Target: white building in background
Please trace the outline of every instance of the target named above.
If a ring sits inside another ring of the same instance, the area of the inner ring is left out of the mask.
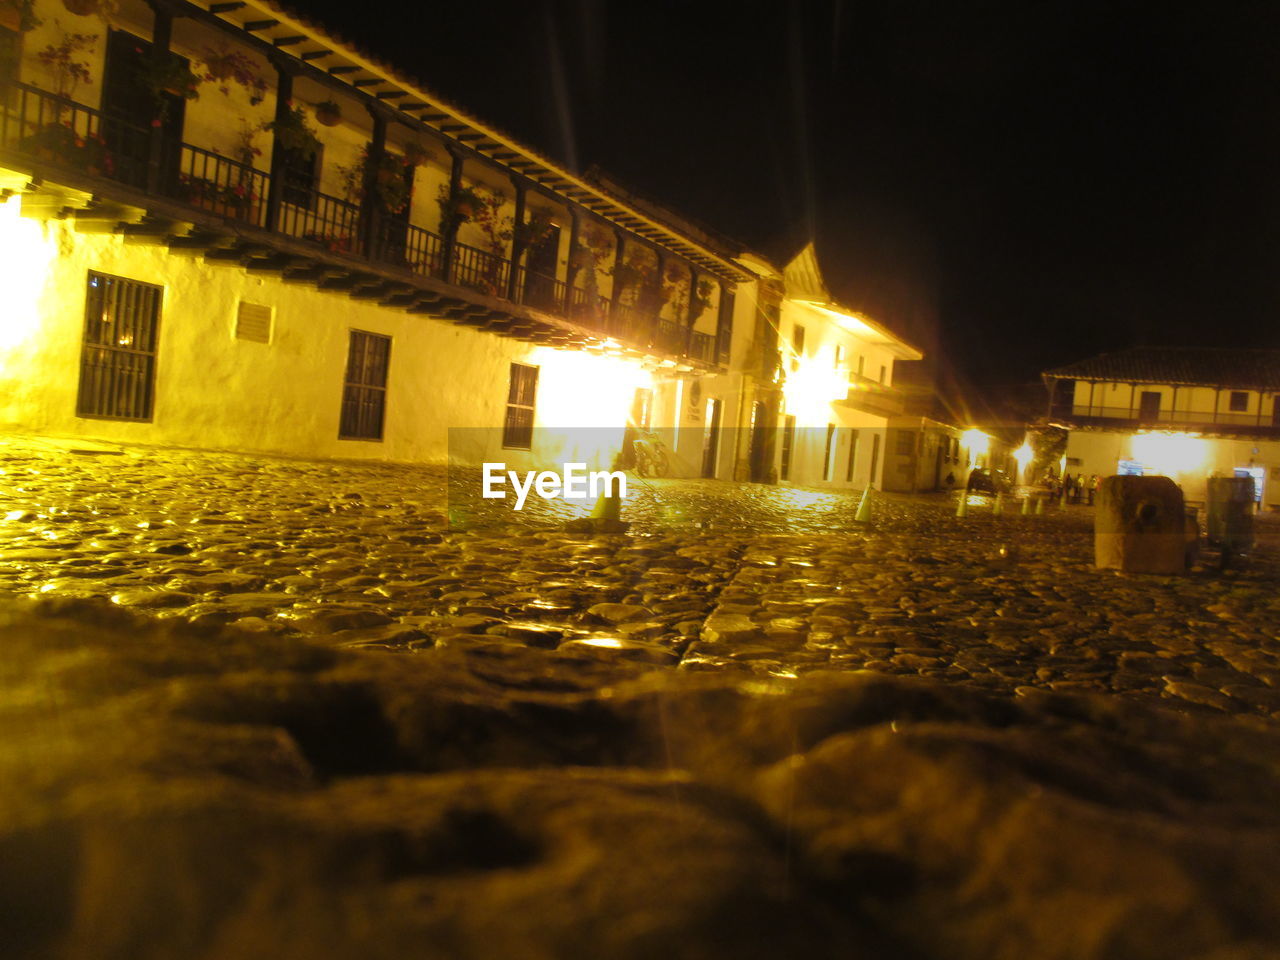
[[[778,332],[779,380],[782,396],[777,472],[778,480],[803,485],[882,488],[885,478],[887,430],[891,419],[904,413],[903,396],[892,386],[895,360],[920,360],[922,353],[876,321],[835,301],[823,280],[813,242],[809,242],[786,265],[782,273],[783,297]]]
[[[1048,423],[1069,429],[1064,469],[1071,475],[1158,474],[1174,478],[1191,501],[1204,500],[1207,476],[1252,476],[1259,505],[1280,509],[1280,350],[1205,348],[1134,348],[1087,359],[1043,373],[1051,400]]]

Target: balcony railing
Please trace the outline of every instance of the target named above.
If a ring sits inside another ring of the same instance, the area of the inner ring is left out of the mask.
[[[22,154],[40,163],[122,183],[233,221],[311,243],[329,252],[365,259],[375,264],[405,270],[567,318],[598,333],[630,344],[711,364],[727,361],[727,343],[658,317],[649,310],[596,295],[552,276],[517,265],[513,286],[511,259],[462,243],[452,243],[452,264],[445,264],[448,245],[442,237],[396,216],[376,215],[368,225],[360,205],[293,183],[282,183],[276,223],[269,222],[270,175],[253,166],[197,146],[165,138],[158,128],[145,127],[17,81],[0,86],[0,149]]]
[[[1189,428],[1211,426],[1243,428],[1280,428],[1280,418],[1269,412],[1251,413],[1212,411],[1177,411],[1163,410],[1154,414],[1144,413],[1139,407],[1119,406],[1077,405],[1071,406],[1063,404],[1055,407],[1051,414],[1056,418],[1083,420],[1109,420],[1123,422],[1127,425],[1160,428]]]

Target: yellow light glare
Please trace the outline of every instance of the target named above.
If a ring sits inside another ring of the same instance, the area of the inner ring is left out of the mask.
[[[1024,444],[1014,451],[1013,456],[1018,465],[1020,471],[1025,471],[1028,465],[1034,457],[1034,452],[1031,446],[1028,442],[1024,442]]]
[[[0,204],[0,289],[3,293],[3,307],[0,311],[0,373],[11,366],[19,369],[25,364],[20,354],[34,346],[40,318],[39,301],[54,252],[38,221],[20,218],[21,197],[15,195]]]
[[[847,372],[835,367],[831,353],[822,350],[816,357],[798,357],[798,368],[787,375],[783,388],[787,413],[796,416],[800,425],[817,425],[827,423],[830,419],[830,405],[833,401],[843,399],[848,395],[849,385]]]
[[[1133,435],[1131,446],[1132,458],[1142,463],[1147,472],[1172,476],[1202,471],[1208,459],[1208,443],[1202,438],[1184,433],[1148,433]]]
[[[548,461],[586,463],[589,470],[611,469],[614,455],[621,449],[624,429],[638,388],[653,388],[653,377],[638,361],[619,357],[594,355],[539,346],[532,351],[528,362],[540,367],[540,382],[549,388],[540,391],[538,415],[539,455]],[[559,389],[565,385],[571,385],[571,389]]]
[[[970,451],[971,457],[981,456],[988,453],[991,439],[988,435],[975,428],[971,428],[963,433],[961,439],[962,445]]]

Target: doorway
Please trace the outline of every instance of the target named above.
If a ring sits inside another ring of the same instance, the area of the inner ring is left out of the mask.
[[[525,259],[526,264],[524,280],[523,303],[544,310],[557,310],[556,295],[557,265],[561,231],[559,226],[552,224],[543,238],[528,249]]]
[[[1265,467],[1256,466],[1234,467],[1233,474],[1237,478],[1252,477],[1254,485],[1254,502],[1261,505],[1266,471]]]
[[[707,424],[704,437],[701,477],[713,480],[716,476],[717,463],[719,450],[719,441],[722,400],[715,398],[707,400],[706,411]]]
[[[114,160],[113,178],[139,189],[147,188],[151,155],[152,129],[161,138],[159,189],[170,194],[177,185],[186,100],[178,95],[166,92],[154,93],[148,88],[145,78],[151,70],[152,44],[123,30],[109,30],[103,78],[101,133]],[[189,61],[171,53],[176,64],[189,68]]]

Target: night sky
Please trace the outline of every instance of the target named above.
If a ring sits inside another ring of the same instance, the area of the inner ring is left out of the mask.
[[[292,0],[294,6],[399,65],[453,102],[579,170],[596,163],[623,184],[765,252],[781,251],[788,238],[815,233],[828,282],[843,301],[871,313],[940,357],[944,375],[985,387],[1038,380],[1040,370],[1132,343],[1279,347],[1280,266],[1280,4],[841,2],[572,2],[391,4],[381,1]]]

